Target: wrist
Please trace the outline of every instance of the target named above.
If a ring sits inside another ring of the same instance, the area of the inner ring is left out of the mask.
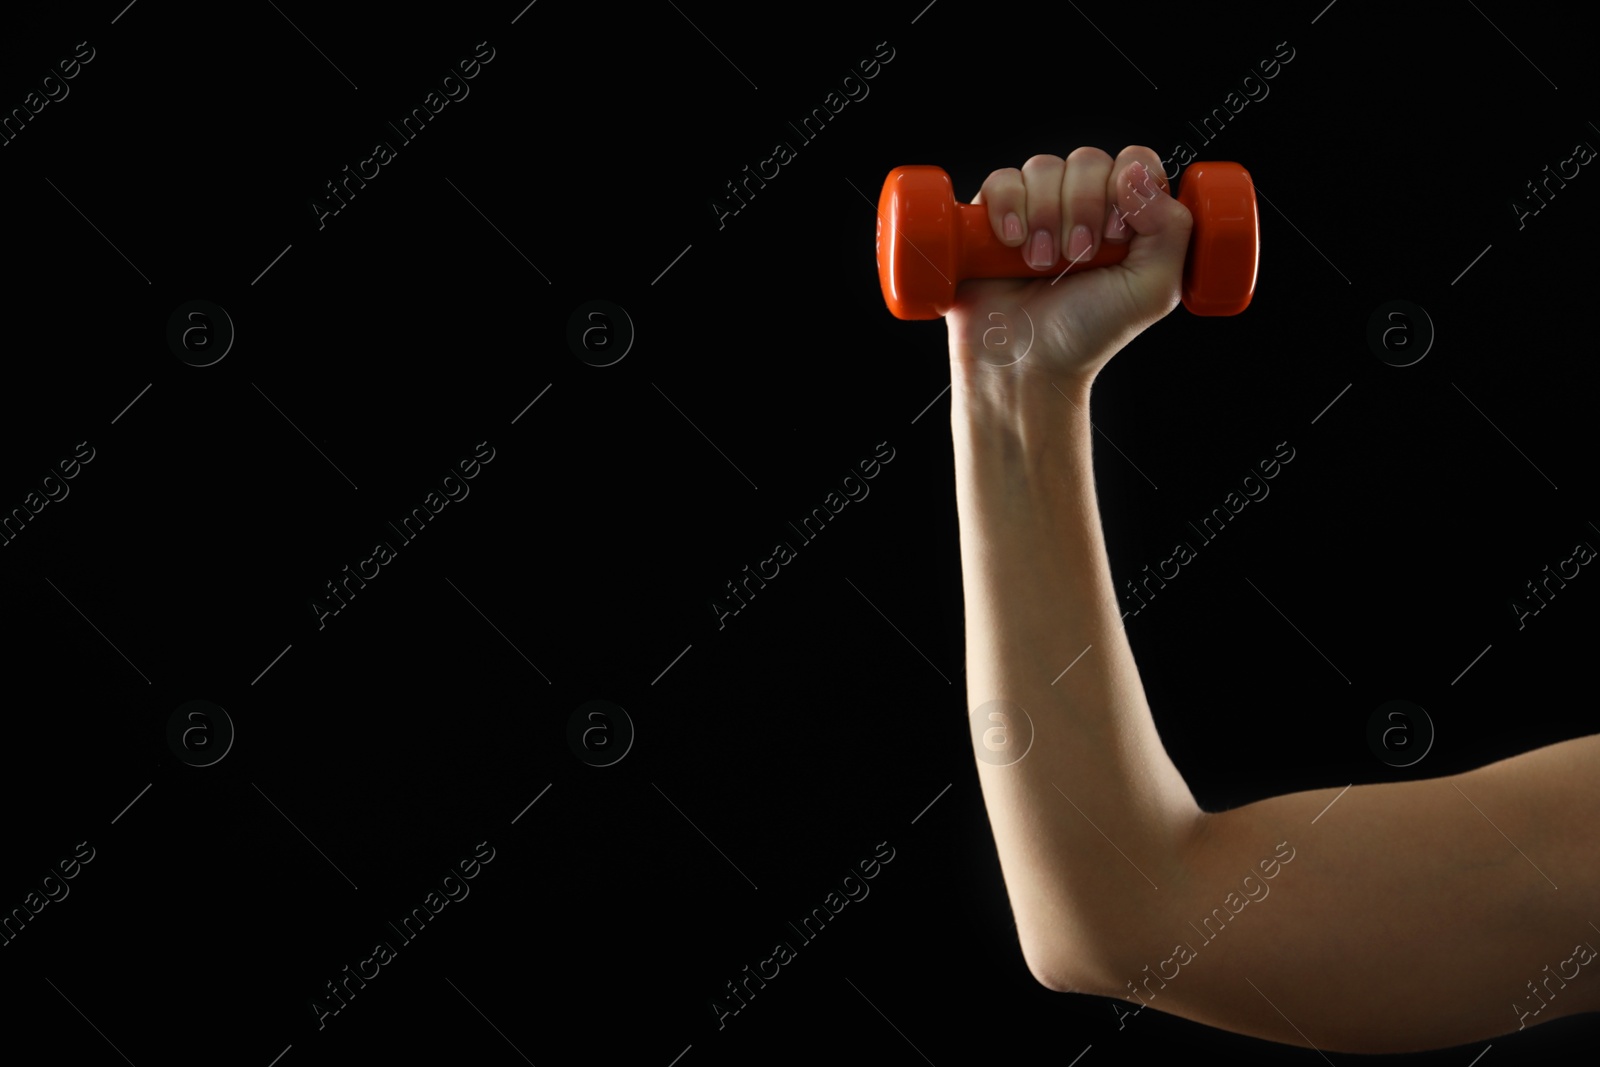
[[[977,309],[957,308],[946,315],[947,344],[954,382],[1008,403],[1024,399],[1030,390],[1050,392],[1051,385],[1077,402],[1121,345],[1094,342],[1091,337],[1099,332],[1079,324],[1037,319],[1021,307],[1009,313],[992,310],[986,318],[979,318]]]
[[[1074,375],[1048,373],[1024,362],[1000,367],[951,352],[951,420],[957,450],[968,458],[1038,472],[1057,465],[1090,444],[1089,404],[1094,374],[1086,372]]]

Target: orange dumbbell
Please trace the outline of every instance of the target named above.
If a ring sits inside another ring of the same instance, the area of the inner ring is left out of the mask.
[[[921,320],[941,317],[951,309],[958,284],[964,279],[1054,277],[1068,270],[1078,271],[1115,264],[1126,257],[1129,242],[1103,242],[1096,254],[1075,264],[1064,256],[1052,267],[1040,269],[1028,266],[1020,249],[1007,247],[993,234],[986,206],[956,202],[949,174],[935,166],[900,166],[889,173],[878,204],[877,257],[881,287],[889,309],[898,319]],[[1252,180],[1243,166],[1232,162],[1194,162],[1184,172],[1178,197],[1195,219],[1181,287],[1182,303],[1192,314],[1225,317],[1243,312],[1252,298],[1258,265],[1259,224]]]

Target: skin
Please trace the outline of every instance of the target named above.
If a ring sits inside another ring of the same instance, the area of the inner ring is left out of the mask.
[[[1078,257],[1072,230],[1088,226],[1091,256],[1105,239],[1131,242],[1123,262],[1050,279],[966,281],[947,319],[952,373],[952,424],[964,589],[969,710],[1003,699],[1009,718],[981,718],[973,732],[977,769],[1027,966],[1049,989],[1114,997],[1238,1033],[1324,1051],[1383,1053],[1413,1051],[1480,1041],[1600,1006],[1600,959],[1583,963],[1600,940],[1600,856],[1589,823],[1600,808],[1600,734],[1555,744],[1447,778],[1293,792],[1222,812],[1203,812],[1160,742],[1121,620],[1094,494],[1089,408],[1092,383],[1114,353],[1177,306],[1192,218],[1170,194],[1155,151],[1132,145],[1115,157],[1090,147],[993,172],[974,201],[987,206],[995,235],[1023,255]],[[1025,308],[1034,338],[1021,360],[1004,343],[1023,329]]]

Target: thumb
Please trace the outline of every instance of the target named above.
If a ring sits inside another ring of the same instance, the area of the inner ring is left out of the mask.
[[[1167,191],[1165,176],[1153,176],[1140,162],[1133,162],[1118,183],[1118,205],[1134,234],[1122,266],[1132,273],[1140,297],[1159,318],[1179,303],[1184,265],[1193,228],[1191,212]]]

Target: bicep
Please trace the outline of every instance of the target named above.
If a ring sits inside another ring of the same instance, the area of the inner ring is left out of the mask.
[[[1204,1023],[1265,1038],[1328,1050],[1389,1052],[1438,1047],[1486,1038],[1600,1005],[1600,965],[1577,962],[1600,944],[1600,853],[1589,825],[1600,804],[1600,734],[1543,748],[1461,774],[1426,780],[1316,790],[1280,796],[1204,817],[1188,851],[1184,880],[1118,938],[1123,970],[1107,992]]]

